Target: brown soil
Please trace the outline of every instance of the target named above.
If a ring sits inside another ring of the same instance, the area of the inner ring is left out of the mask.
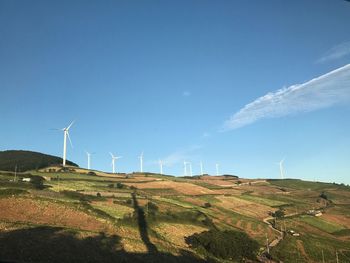
[[[188,183],[169,181],[156,181],[152,182],[149,182],[140,184],[134,183],[124,183],[129,186],[134,186],[140,189],[160,189],[164,188],[169,189],[169,188],[173,189],[178,192],[187,195],[198,195],[207,194],[211,194],[215,193],[212,190],[196,185]]]
[[[227,209],[230,209],[238,213],[257,218],[262,220],[264,218],[268,215],[268,212],[272,209],[269,207],[264,205],[241,199],[230,196],[229,197],[223,196],[221,196],[215,197],[221,201],[222,202],[215,204],[221,206]]]
[[[52,202],[39,200],[34,200],[22,198],[11,197],[9,198],[0,199],[0,220],[11,222],[25,222],[35,224],[53,225],[97,232],[103,231],[108,233],[115,232],[112,226],[106,222],[99,221],[94,217],[83,212],[64,205]]]

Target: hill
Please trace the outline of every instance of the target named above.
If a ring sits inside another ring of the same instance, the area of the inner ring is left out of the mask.
[[[322,262],[334,262],[337,254],[340,262],[350,262],[350,190],[348,186],[331,183],[310,182],[292,179],[278,180],[255,180],[224,176],[208,176],[189,178],[166,176],[148,173],[119,174],[89,173],[80,167],[69,172],[57,171],[53,169],[44,169],[27,173],[24,177],[37,178],[45,178],[41,191],[29,182],[23,182],[21,173],[15,181],[12,173],[0,173],[0,247],[0,261],[17,262],[222,262]],[[267,240],[269,244],[269,255],[266,248]]]
[[[6,151],[0,151],[0,171],[14,171],[16,164],[17,166],[17,170],[21,172],[40,169],[52,165],[62,164],[62,158],[58,157],[37,152],[20,150],[8,150]],[[68,165],[77,167],[78,165],[72,162],[68,161],[67,162]]]

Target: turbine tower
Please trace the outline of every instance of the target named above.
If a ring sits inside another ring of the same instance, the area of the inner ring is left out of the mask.
[[[73,120],[70,125],[67,127],[62,129],[63,133],[64,131],[64,135],[63,152],[63,166],[67,165],[66,164],[66,156],[67,146],[66,148],[67,140],[67,136],[70,142],[72,148],[73,147],[69,134],[69,130],[73,124],[74,122]]]
[[[87,160],[88,170],[90,170],[90,165],[91,153],[90,153],[86,151],[87,156]]]
[[[110,154],[112,158],[112,164],[111,162],[112,168],[112,172],[115,173],[115,161],[118,159],[123,158],[120,156],[114,156],[110,151]]]
[[[279,163],[280,172],[281,178],[282,179],[284,179],[284,172],[283,167],[284,157]]]
[[[203,172],[203,164],[201,160],[200,165],[200,169],[202,177],[204,173]]]
[[[188,162],[184,161],[184,176],[187,176],[187,163]]]
[[[163,161],[161,160],[159,160],[160,170],[160,174],[163,175]]]
[[[140,160],[140,172],[143,173],[143,151],[139,157],[138,157]]]
[[[218,177],[219,173],[219,164],[217,162],[216,167],[216,174]]]

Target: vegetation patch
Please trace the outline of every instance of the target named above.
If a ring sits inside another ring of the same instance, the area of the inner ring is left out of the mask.
[[[9,196],[24,194],[28,193],[29,192],[23,189],[10,188],[6,188],[4,189],[0,189],[0,197]]]
[[[332,233],[340,231],[345,229],[344,227],[335,223],[326,221],[321,218],[317,217],[304,215],[300,217],[300,220],[306,223],[319,229],[328,233]]]
[[[196,233],[191,236],[185,238],[186,242],[200,253],[206,256],[213,256],[217,258],[228,260],[242,261],[246,259],[254,260],[256,258],[256,254],[259,248],[259,244],[255,240],[251,239],[248,235],[243,232],[228,230],[223,231],[215,230],[211,230],[200,233]]]
[[[257,203],[274,207],[285,205],[288,203],[281,201],[280,201],[273,199],[271,199],[260,197],[247,194],[242,194],[239,198],[249,201],[257,202]]]

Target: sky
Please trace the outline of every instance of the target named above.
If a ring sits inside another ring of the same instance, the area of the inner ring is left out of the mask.
[[[118,172],[140,171],[138,156],[144,151],[144,171],[159,172],[158,159],[164,160],[164,173],[180,176],[184,174],[183,161],[192,162],[193,174],[200,174],[199,162],[203,161],[204,173],[215,174],[215,165],[219,164],[219,174],[233,174],[246,178],[280,178],[278,162],[284,158],[285,177],[350,184],[350,2],[342,0],[254,1],[218,1],[196,0],[162,1],[107,0],[99,1],[33,1],[0,0],[0,109],[1,115],[0,150],[21,149],[62,156],[63,132],[55,130],[65,128],[74,120],[70,131],[73,147],[67,146],[67,158],[83,167],[87,166],[86,151],[93,152],[91,163],[93,169],[111,171],[111,159],[109,152],[122,157],[115,165]]]

